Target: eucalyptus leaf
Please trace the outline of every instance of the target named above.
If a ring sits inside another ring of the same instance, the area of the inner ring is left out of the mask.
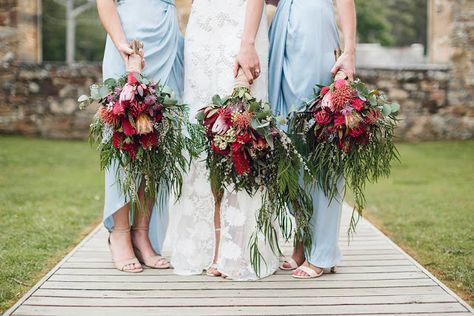
[[[392,110],[391,106],[388,104],[384,104],[382,110],[382,114],[385,116],[387,116],[391,114]]]
[[[221,105],[223,104],[222,101],[221,97],[218,95],[214,95],[212,98],[212,103],[216,105]]]
[[[117,83],[115,79],[113,78],[109,78],[104,81],[104,86],[108,87],[108,89],[113,89],[116,85]]]
[[[400,110],[400,104],[396,103],[392,103],[391,106],[391,113],[393,113],[394,114],[399,112]]]

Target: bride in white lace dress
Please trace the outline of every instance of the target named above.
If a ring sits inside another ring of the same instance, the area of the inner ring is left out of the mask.
[[[190,116],[192,120],[199,109],[209,104],[211,97],[216,94],[229,95],[233,90],[235,70],[242,68],[248,80],[252,82],[251,91],[256,98],[267,100],[268,82],[268,28],[264,0],[195,0],[186,32],[185,51],[185,73],[184,102],[190,106]],[[171,208],[169,240],[172,245],[172,264],[177,274],[200,274],[206,269],[208,275],[215,276],[223,275],[234,280],[254,280],[259,278],[251,265],[249,243],[251,235],[256,231],[256,212],[261,204],[260,193],[252,197],[245,192],[225,191],[220,207],[215,205],[203,157],[194,162],[185,180],[182,196],[178,204]],[[260,234],[259,239],[259,248],[264,258],[261,265],[259,277],[265,277],[274,273],[278,266],[278,259]]]

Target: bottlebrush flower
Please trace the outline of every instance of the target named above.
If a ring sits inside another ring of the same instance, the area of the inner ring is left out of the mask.
[[[250,172],[250,162],[246,156],[244,149],[242,148],[235,150],[234,149],[235,146],[233,146],[232,153],[232,159],[234,163],[234,166],[235,170],[238,175],[242,175]]]
[[[157,134],[154,132],[153,132],[143,135],[140,136],[140,144],[141,144],[143,148],[148,149],[154,147],[158,145],[158,141]]]
[[[315,113],[314,117],[317,123],[323,125],[329,124],[331,121],[331,114],[323,110]]]
[[[348,86],[347,81],[345,85],[339,84],[340,87],[331,92],[331,101],[334,108],[337,111],[341,110],[345,105],[350,104],[352,100],[355,96],[355,91],[349,84]],[[339,79],[336,83],[340,81]],[[345,82],[344,80],[341,81]]]
[[[120,94],[119,100],[122,105],[125,106],[129,105],[135,98],[135,87],[131,86],[133,85],[125,84]]]
[[[118,149],[120,149],[122,148],[122,144],[124,139],[124,135],[123,134],[118,132],[114,132],[113,137],[113,146]]]
[[[137,132],[134,126],[133,126],[127,116],[122,119],[122,125],[124,134],[127,136],[131,136],[136,134]]]
[[[232,113],[231,109],[227,108],[223,108],[219,109],[219,115],[214,123],[212,127],[212,132],[218,134],[223,134],[230,128],[232,123],[231,119]]]
[[[243,111],[245,112],[238,112],[234,115],[233,120],[234,126],[236,129],[243,130],[247,129],[250,125],[252,120],[253,114],[247,111]]]
[[[356,99],[353,99],[351,104],[353,108],[357,110],[357,111],[361,111],[365,103],[362,99],[358,98],[354,98]]]
[[[153,131],[153,124],[150,118],[147,114],[141,114],[137,117],[136,122],[136,130],[139,135],[147,134]]]
[[[115,116],[113,112],[108,110],[106,107],[102,106],[101,105],[99,112],[100,117],[102,121],[108,124],[115,126],[118,122],[118,118]]]

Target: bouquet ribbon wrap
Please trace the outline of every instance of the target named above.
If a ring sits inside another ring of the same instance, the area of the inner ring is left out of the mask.
[[[133,40],[130,45],[133,51],[129,56],[128,61],[126,67],[126,71],[130,73],[141,73],[142,69],[143,50],[144,46],[143,42],[137,40]]]

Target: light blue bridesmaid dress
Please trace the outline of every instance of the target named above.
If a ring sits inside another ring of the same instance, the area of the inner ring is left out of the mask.
[[[147,78],[159,81],[173,89],[180,100],[183,89],[183,48],[184,42],[179,28],[174,0],[118,0],[117,8],[125,35],[129,41],[136,39],[144,41],[145,66],[143,73]],[[168,224],[168,209],[169,195],[166,188],[157,193],[158,198],[154,206],[150,222],[149,238],[155,251],[160,255]],[[105,201],[103,223],[110,232],[113,228],[114,224],[112,215],[127,203],[116,180],[116,165],[107,169],[105,173]],[[123,60],[111,39],[107,37],[103,63],[103,79],[121,77],[125,72],[125,66]]]
[[[269,99],[276,114],[286,116],[290,110],[300,108],[304,102],[312,97],[315,84],[325,85],[330,83],[332,75],[330,71],[335,62],[334,52],[339,46],[338,32],[335,20],[332,0],[280,0],[270,30]],[[313,242],[310,257],[306,259],[312,264],[321,268],[329,268],[338,264],[341,259],[341,255],[338,245],[339,230],[342,205],[342,198],[340,193],[331,202],[319,187],[314,186],[310,191],[313,201],[314,212],[311,222],[313,233]],[[338,182],[339,193],[343,191],[343,181]]]

